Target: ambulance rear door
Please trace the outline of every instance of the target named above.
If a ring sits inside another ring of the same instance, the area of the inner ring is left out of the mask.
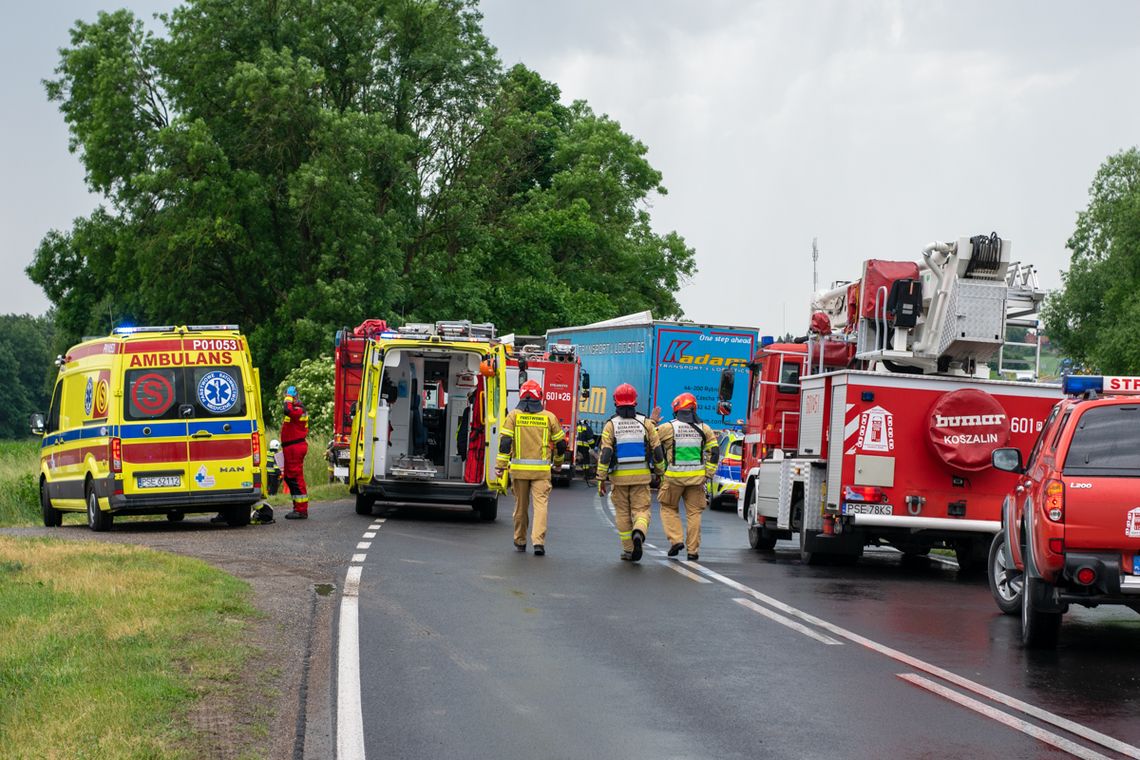
[[[123,481],[125,493],[141,496],[188,494],[191,474],[188,467],[187,409],[178,401],[185,397],[183,367],[160,366],[157,357],[169,353],[180,340],[127,342],[123,374],[122,424],[119,431],[122,442]]]
[[[247,391],[253,382],[252,368],[247,364],[248,354],[234,350],[216,357],[217,351],[205,355],[207,359],[231,359],[233,363],[223,363],[187,366],[184,370],[186,395],[180,407],[187,417],[189,486],[190,493],[248,490],[254,487],[255,475],[260,471],[260,462],[254,463],[254,450],[260,451],[260,435],[255,423],[257,416],[253,406],[257,396]],[[187,347],[193,346],[194,341],[187,337]],[[201,352],[188,352],[199,357]]]
[[[489,357],[495,368],[494,374],[486,378],[485,385],[484,412],[484,427],[486,431],[485,463],[486,483],[493,490],[499,493],[506,493],[508,475],[505,471],[501,479],[495,476],[496,459],[499,446],[500,427],[508,412],[507,356],[505,347],[500,344],[492,347]]]

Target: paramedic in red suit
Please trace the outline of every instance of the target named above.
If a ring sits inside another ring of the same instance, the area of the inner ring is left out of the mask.
[[[293,503],[293,511],[285,515],[286,519],[307,519],[308,498],[303,469],[305,456],[307,452],[308,415],[301,402],[297,399],[295,386],[288,386],[284,398],[284,419],[281,431],[281,443],[284,455],[283,476],[288,486]]]

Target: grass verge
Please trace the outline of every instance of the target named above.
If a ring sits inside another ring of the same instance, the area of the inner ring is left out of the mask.
[[[0,526],[21,525],[38,522],[40,517],[37,473],[39,469],[40,440],[35,439],[18,441],[0,441]]]
[[[195,758],[212,741],[189,723],[188,714],[196,702],[224,697],[255,650],[242,642],[250,620],[256,616],[248,585],[200,561],[129,546],[0,537],[0,685],[0,744],[7,758]]]

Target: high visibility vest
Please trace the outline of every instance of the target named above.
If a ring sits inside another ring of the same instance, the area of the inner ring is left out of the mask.
[[[647,455],[647,430],[644,416],[637,414],[634,418],[615,417],[611,420],[614,432],[614,462],[610,470],[615,476],[628,475],[650,475],[650,470]]]
[[[510,464],[511,471],[548,471],[551,465],[550,454],[550,436],[548,416],[541,414],[519,412],[515,419],[513,454]]]
[[[666,477],[680,478],[705,473],[704,455],[705,438],[703,430],[693,425],[678,421],[673,421],[671,425],[673,432],[673,441],[672,454],[665,473]]]

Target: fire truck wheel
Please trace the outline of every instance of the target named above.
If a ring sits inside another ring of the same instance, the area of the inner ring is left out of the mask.
[[[59,527],[62,523],[62,512],[54,508],[51,504],[45,479],[41,478],[40,485],[40,497],[43,526],[48,527]]]
[[[760,552],[764,552],[773,550],[777,540],[776,536],[759,526],[753,526],[748,529],[749,544],[752,548]]]
[[[967,574],[973,574],[983,571],[987,564],[989,553],[989,547],[984,539],[960,539],[954,542],[955,555],[959,568],[960,573]]]
[[[1000,531],[991,543],[987,567],[987,579],[991,593],[999,609],[1006,615],[1018,615],[1022,604],[1021,596],[1023,589],[1023,574],[1010,564],[1005,547],[1005,531]]]
[[[799,532],[800,550],[801,560],[804,564],[815,566],[823,564],[826,557],[826,555],[817,551],[810,551],[806,548],[809,541],[816,534],[812,531],[810,536],[809,532],[801,528]]]
[[[488,522],[495,521],[497,517],[498,502],[498,498],[486,498],[475,501],[475,509],[481,519]]]
[[[111,513],[102,511],[99,507],[97,496],[92,483],[88,480],[85,490],[85,496],[86,500],[88,525],[91,530],[98,532],[108,531],[112,527],[113,521],[113,517]]]
[[[372,513],[374,502],[373,497],[358,492],[355,499],[355,510],[358,515],[370,516]]]
[[[1033,649],[1054,649],[1058,642],[1062,613],[1050,611],[1043,611],[1036,608],[1035,599],[1045,585],[1042,580],[1026,576],[1021,597],[1021,632],[1022,642],[1025,647]]]

